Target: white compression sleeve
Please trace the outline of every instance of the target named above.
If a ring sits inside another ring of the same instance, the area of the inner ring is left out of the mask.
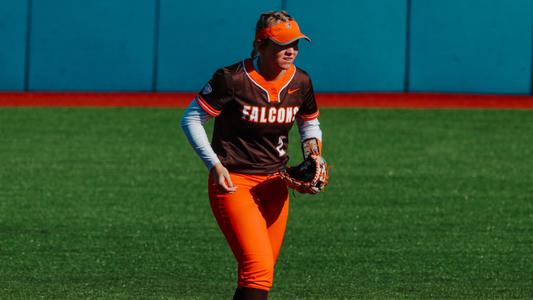
[[[180,122],[182,129],[186,136],[190,144],[209,170],[216,164],[219,160],[216,154],[213,150],[209,142],[206,131],[203,126],[212,117],[203,110],[195,100],[193,100],[186,110]]]
[[[316,119],[306,121],[298,119],[297,118],[297,123],[299,130],[301,141],[302,142],[310,138],[316,138],[321,141],[322,141],[322,132],[320,128],[320,122]]]

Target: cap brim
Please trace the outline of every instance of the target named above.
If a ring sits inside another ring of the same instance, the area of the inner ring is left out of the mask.
[[[309,42],[311,42],[311,39],[308,37],[304,35],[300,35],[300,36],[295,37],[287,41],[283,41],[277,40],[271,37],[270,36],[270,40],[277,44],[281,46],[284,46],[292,43],[300,39],[304,39],[308,41]]]

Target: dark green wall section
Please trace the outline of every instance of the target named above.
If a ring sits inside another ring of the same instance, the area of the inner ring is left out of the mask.
[[[256,19],[260,12],[285,8],[298,20],[303,31],[312,38],[312,43],[302,42],[297,65],[311,73],[317,92],[453,92],[478,93],[530,94],[532,85],[533,0],[342,0],[326,2],[317,0],[231,1],[121,0],[0,0],[0,91],[198,91],[217,68],[249,57]]]

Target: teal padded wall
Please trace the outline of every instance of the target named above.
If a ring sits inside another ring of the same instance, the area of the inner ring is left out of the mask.
[[[157,91],[197,91],[201,89],[217,68],[232,64],[249,56],[251,51],[255,32],[255,23],[261,12],[280,9],[281,1],[254,1],[244,0],[222,1],[187,1],[161,0],[160,28],[157,82]]]
[[[227,65],[249,56],[255,23],[260,12],[285,8],[300,22],[303,31],[313,39],[311,43],[302,42],[296,64],[311,73],[317,92],[447,92],[528,94],[532,91],[533,0],[340,0],[329,2],[314,0],[230,1],[208,0],[199,2],[166,0],[0,0],[0,91],[196,91],[203,86],[217,67]]]
[[[151,90],[154,54],[155,10],[154,1],[137,0],[33,0],[33,8],[29,86],[30,90],[101,91],[113,91],[117,90],[140,91]]]
[[[304,42],[301,48],[297,64],[310,73],[316,89],[321,91],[342,92],[367,91],[403,91],[404,85],[407,0],[361,0],[357,1],[345,0],[326,2],[319,0],[302,1],[290,0],[287,5],[287,10],[300,22],[302,31],[309,35],[312,40],[310,44]]]
[[[486,93],[526,94],[530,92],[531,85],[532,27],[533,1],[527,0],[412,0],[411,29],[410,91]]]
[[[25,75],[25,68],[27,21],[27,0],[0,0],[0,90],[7,90],[20,91],[24,89]]]

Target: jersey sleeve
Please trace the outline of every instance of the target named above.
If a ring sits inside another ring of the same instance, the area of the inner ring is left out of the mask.
[[[231,94],[231,90],[228,84],[226,74],[223,69],[218,69],[213,75],[209,81],[197,95],[196,100],[202,109],[210,115],[214,117],[218,116],[221,112],[224,106],[232,99]]]
[[[319,115],[319,111],[314,92],[312,83],[310,79],[309,80],[305,90],[303,94],[303,102],[296,116],[301,120],[307,121],[317,119]]]

